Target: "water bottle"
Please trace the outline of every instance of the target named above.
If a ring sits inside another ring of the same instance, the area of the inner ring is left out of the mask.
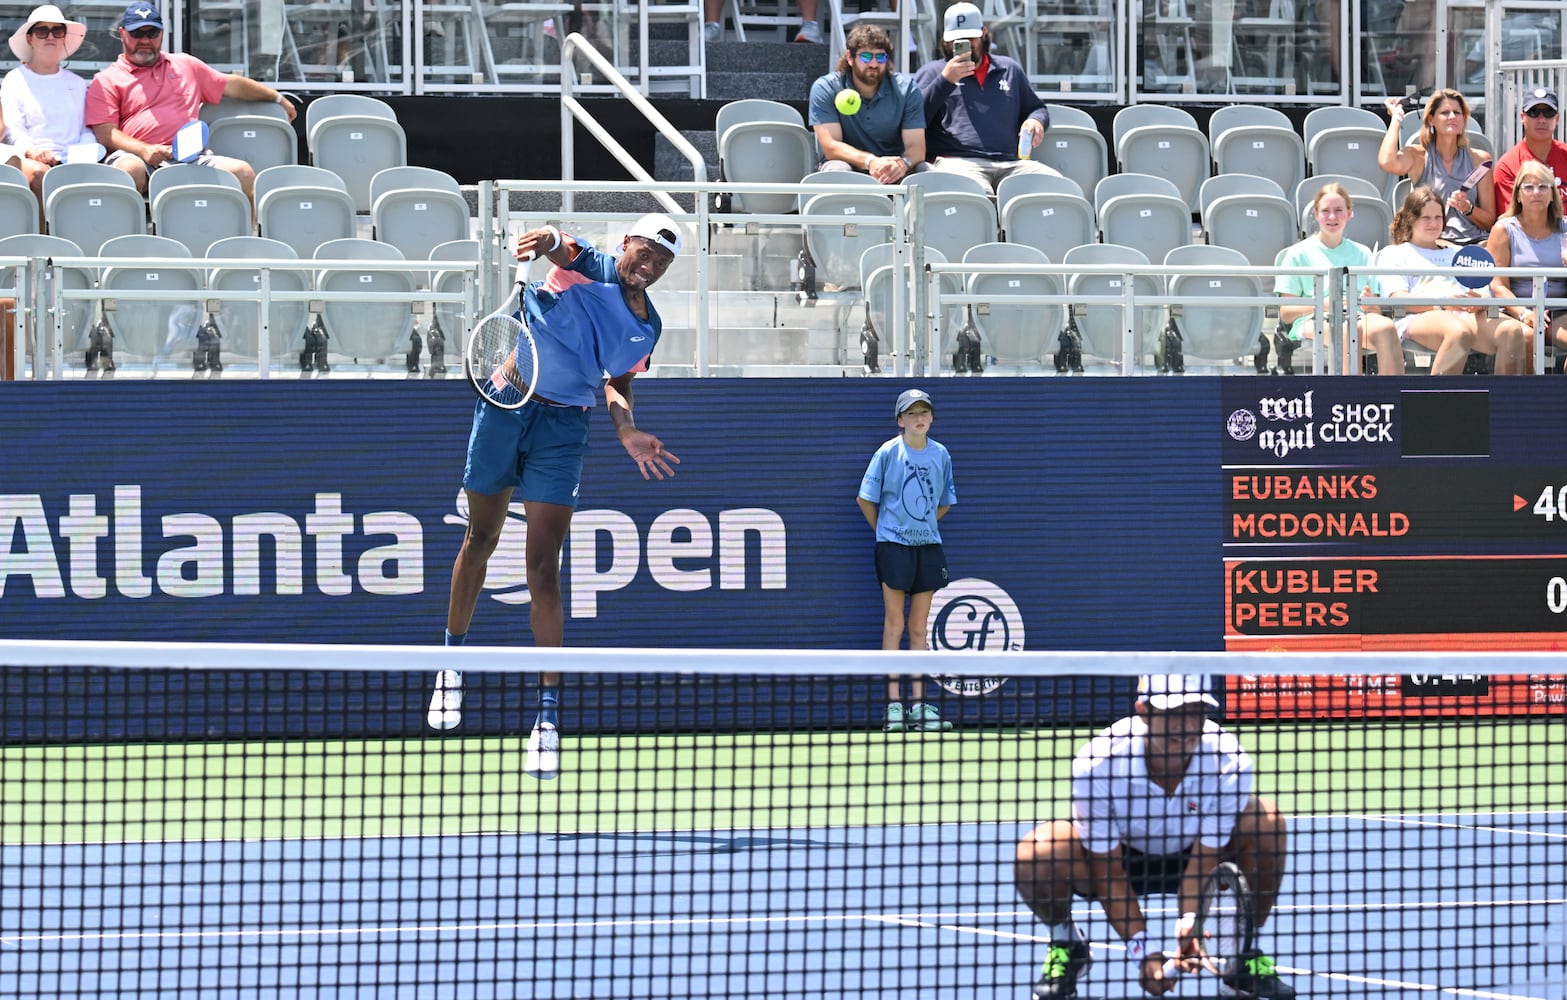
[[[1033,146],[1033,142],[1030,131],[1026,127],[1020,129],[1018,137],[1017,156],[1018,160],[1026,160],[1030,158]]]

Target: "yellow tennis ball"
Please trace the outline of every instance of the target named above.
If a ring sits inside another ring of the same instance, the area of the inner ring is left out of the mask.
[[[859,93],[854,88],[847,88],[839,91],[835,98],[835,106],[840,113],[846,115],[854,115],[860,110],[862,101]]]

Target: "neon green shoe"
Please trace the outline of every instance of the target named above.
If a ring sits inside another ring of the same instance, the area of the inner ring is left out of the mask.
[[[1234,967],[1226,971],[1221,978],[1220,991],[1222,995],[1250,1000],[1295,1000],[1296,990],[1278,975],[1272,958],[1258,950],[1241,953]]]
[[[884,731],[889,733],[896,732],[904,732],[906,728],[904,708],[900,703],[890,703],[887,707],[885,719]]]
[[[1033,1000],[1068,1000],[1076,996],[1076,981],[1092,963],[1092,957],[1086,937],[1078,929],[1077,939],[1067,944],[1052,941],[1039,978],[1032,987]]]
[[[910,721],[909,729],[928,732],[948,731],[953,728],[952,724],[941,719],[939,710],[936,706],[924,703],[919,703],[912,706],[909,713]]]

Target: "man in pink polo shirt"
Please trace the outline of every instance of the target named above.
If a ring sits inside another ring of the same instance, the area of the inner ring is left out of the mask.
[[[105,161],[130,174],[141,191],[146,193],[148,173],[172,161],[172,144],[178,129],[197,118],[201,104],[215,104],[225,97],[280,103],[291,122],[297,114],[294,104],[271,87],[236,74],[224,74],[186,53],[165,54],[162,50],[164,25],[160,11],[152,0],[138,0],[126,8],[117,31],[124,50],[115,62],[96,74],[86,93],[86,123],[109,153]],[[217,155],[206,149],[195,162],[223,168],[236,176],[248,197],[253,194],[254,170],[246,161]]]

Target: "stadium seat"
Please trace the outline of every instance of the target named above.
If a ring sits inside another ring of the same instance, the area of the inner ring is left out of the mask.
[[[1079,109],[1063,105],[1047,104],[1051,117],[1051,124],[1042,143],[1035,145],[1030,158],[1054,168],[1062,175],[1075,181],[1083,193],[1091,192],[1100,180],[1109,174],[1108,147],[1093,118]]]
[[[335,363],[375,364],[407,353],[414,320],[410,302],[378,302],[372,299],[323,300],[321,316],[330,336],[328,351]],[[412,271],[362,269],[344,266],[324,267],[316,273],[315,286],[319,292],[357,292],[369,295],[413,293],[417,287]],[[364,261],[407,260],[396,247],[378,241],[349,238],[322,243],[313,255],[319,261]]]
[[[114,351],[116,362],[145,362],[157,367],[189,368],[197,330],[204,320],[198,292],[202,284],[195,268],[156,263],[104,267],[99,281],[106,299],[114,299],[113,291],[154,291],[171,293],[169,299],[149,300],[117,299],[115,308],[106,310],[107,321],[115,336]],[[104,257],[190,259],[194,255],[178,240],[143,233],[117,237],[104,242],[99,254]]]
[[[226,98],[217,104],[203,104],[199,117],[209,125],[208,147],[218,154],[244,160],[258,173],[272,166],[298,163],[298,134],[279,103]]]
[[[1210,175],[1210,152],[1208,139],[1189,112],[1168,105],[1140,104],[1124,108],[1115,115],[1112,128],[1116,156],[1122,172],[1154,172],[1173,181],[1188,205],[1189,214],[1196,214],[1201,183]]]
[[[814,136],[801,125],[775,121],[742,121],[729,126],[718,136],[719,172],[720,180],[735,183],[765,183],[796,184],[817,166],[817,156]],[[796,195],[783,192],[774,194],[739,194],[731,196],[733,211],[774,214],[790,211],[796,203]]]
[[[1292,244],[1301,237],[1298,217],[1279,185],[1266,177],[1243,173],[1217,175],[1204,183],[1200,196],[1202,225],[1208,243],[1240,250],[1253,266],[1271,267],[1279,250]]]
[[[879,370],[878,359],[888,357],[899,348],[895,333],[898,325],[892,323],[896,269],[893,243],[867,248],[860,261],[860,285],[864,299],[866,324],[876,340],[876,352],[873,356],[866,348],[866,330],[862,328],[858,344],[851,343],[847,348],[847,361],[864,360],[869,373]],[[911,254],[905,257],[903,268],[906,281],[903,306],[909,320],[916,316],[915,304],[918,284],[927,276],[915,271]],[[961,319],[964,307],[953,305],[938,318],[931,342],[940,343],[944,334],[955,330]],[[961,294],[962,277],[953,272],[941,275],[941,288],[945,294]],[[923,258],[927,264],[946,264],[946,258],[936,248],[926,247]],[[905,329],[920,330],[922,322],[904,322]],[[906,350],[915,350],[923,345],[901,345]]]
[[[155,234],[178,240],[188,248],[193,256],[203,255],[211,243],[231,237],[253,235],[252,206],[234,175],[222,168],[192,164],[175,164],[153,171],[149,177],[149,199]]]
[[[1122,304],[1127,279],[1125,275],[1106,273],[1072,273],[1068,280],[1068,294],[1074,297],[1069,314],[1081,337],[1083,357],[1102,360],[1118,366],[1123,373],[1130,373],[1160,334],[1165,309],[1159,305],[1136,306],[1133,318],[1133,358],[1124,358],[1125,311]],[[1088,244],[1068,250],[1062,263],[1072,267],[1099,265],[1124,266],[1130,271],[1146,268],[1150,263],[1145,255],[1135,248],[1112,244]],[[1137,274],[1132,277],[1134,293],[1139,296],[1158,297],[1164,283],[1151,275]]]
[[[128,173],[102,163],[66,163],[54,167],[45,173],[42,186],[48,233],[72,241],[89,255],[97,255],[105,241],[124,235],[147,235],[147,205]]]
[[[1295,203],[1300,215],[1302,232],[1308,236],[1317,231],[1318,225],[1312,210],[1312,200],[1323,185],[1330,182],[1342,184],[1351,196],[1353,216],[1346,230],[1347,237],[1373,250],[1389,244],[1392,212],[1380,190],[1371,182],[1359,177],[1344,175],[1331,175],[1326,177],[1308,177],[1296,188]]]
[[[1024,244],[1040,250],[1053,260],[1062,259],[1068,250],[1079,245],[1096,242],[1097,226],[1093,208],[1071,179],[1034,174],[1020,174],[1004,178],[998,187],[1001,228],[1005,241]]]
[[[1135,247],[1151,260],[1162,260],[1171,248],[1189,243],[1192,238],[1191,212],[1175,184],[1165,178],[1144,174],[1121,173],[1105,178],[1095,190],[1094,199],[1102,242]]]
[[[355,208],[342,179],[332,171],[305,165],[281,165],[258,173],[255,184],[256,217],[259,235],[287,243],[301,259],[313,258],[317,246],[330,240],[353,237],[355,230]]]
[[[65,362],[68,368],[80,365],[95,311],[91,302],[84,300],[63,300],[59,339],[67,356]],[[83,257],[83,251],[75,243],[60,237],[25,232],[0,238],[0,256],[18,256],[52,258]],[[94,287],[96,276],[86,268],[65,265],[55,261],[40,270],[43,284],[34,298],[41,306],[51,302],[56,285],[62,290],[84,290]],[[54,339],[48,325],[53,319],[52,313],[46,307],[35,314],[41,324],[38,337],[47,352]],[[9,275],[0,270],[0,280],[20,285],[21,277]]]
[[[920,196],[909,199],[907,222],[911,239],[940,250],[948,261],[962,260],[972,247],[997,241],[999,233],[999,224],[994,206],[988,194],[978,182],[961,174],[927,171],[908,175],[903,182],[906,188],[918,188]]]
[[[312,164],[333,171],[341,177],[358,213],[369,213],[371,209],[370,181],[379,170],[407,164],[407,139],[389,104],[363,95],[337,94],[319,98],[307,106],[306,140]]]
[[[469,207],[456,180],[444,172],[418,166],[401,166],[380,171],[372,178],[370,188],[372,222],[376,239],[397,247],[407,260],[427,260],[435,247],[444,243],[468,239],[472,234]],[[428,284],[427,277],[421,276],[420,285]]]
[[[38,234],[40,227],[40,202],[31,189],[24,174],[17,168],[8,164],[0,164],[0,233],[15,234]]]
[[[1044,364],[1065,321],[1065,305],[1057,304],[1018,305],[981,304],[970,307],[970,316],[989,366],[1028,367]],[[984,273],[969,275],[967,282],[967,293],[976,297],[1027,294],[1062,295],[1062,281],[1059,275],[1034,273]],[[995,242],[970,248],[964,256],[963,264],[993,264],[1048,265],[1052,262],[1042,251],[1019,244]]]
[[[455,357],[462,347],[459,338],[464,325],[465,315],[472,316],[477,312],[477,304],[466,308],[451,304],[434,304],[431,313],[431,322],[438,322],[446,338],[448,357]],[[441,244],[433,248],[429,255],[430,260],[473,262],[481,261],[481,245],[478,239],[462,239]],[[431,290],[440,293],[461,292],[463,271],[449,270],[431,272]],[[477,301],[483,301],[482,272],[474,291]]]
[[[1262,277],[1207,270],[1190,270],[1198,268],[1246,267],[1249,263],[1240,251],[1218,246],[1186,245],[1172,250],[1164,259],[1165,266],[1188,269],[1169,276],[1167,286],[1170,297],[1196,297],[1215,300],[1214,304],[1192,303],[1171,305],[1171,320],[1181,337],[1181,350],[1187,362],[1194,360],[1230,365],[1244,358],[1249,365],[1264,318],[1265,305],[1237,305],[1225,300],[1240,298],[1259,298],[1266,294]]]
[[[220,305],[216,318],[223,337],[223,354],[249,359],[259,359],[260,331],[260,303],[225,299]],[[273,300],[267,312],[270,362],[292,368],[293,355],[298,351],[309,314],[308,302]],[[297,260],[298,256],[289,244],[252,235],[219,240],[208,247],[205,257],[210,260],[240,259],[251,260]],[[214,291],[256,291],[261,285],[261,270],[232,266],[211,268],[207,275],[207,287]],[[307,272],[293,269],[271,269],[268,274],[271,292],[303,293],[310,287]]]
[[[847,288],[859,288],[859,262],[868,248],[889,243],[895,231],[892,200],[882,191],[882,185],[865,175],[840,171],[824,171],[808,175],[801,181],[814,189],[801,194],[801,214],[841,218],[843,222],[830,224],[812,223],[805,224],[802,266],[807,273],[803,283],[811,293],[817,285],[831,284]]]
[[[1209,131],[1215,175],[1244,173],[1272,179],[1286,192],[1291,192],[1306,174],[1305,145],[1288,117],[1275,109],[1257,105],[1230,105],[1216,110],[1210,120]]]

